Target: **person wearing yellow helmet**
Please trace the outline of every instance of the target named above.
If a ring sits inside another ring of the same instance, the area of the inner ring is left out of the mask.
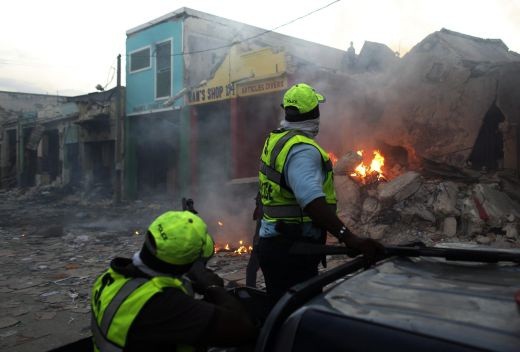
[[[263,211],[257,247],[259,263],[264,276],[267,292],[273,303],[285,293],[290,287],[318,275],[318,265],[324,257],[313,255],[303,256],[290,254],[290,248],[295,241],[325,243],[327,231],[335,236],[347,246],[359,251],[371,260],[384,252],[384,247],[374,240],[361,238],[353,234],[336,215],[336,196],[334,188],[332,165],[327,152],[313,140],[319,132],[320,118],[319,104],[325,102],[325,97],[307,83],[298,83],[289,88],[284,94],[282,106],[286,115],[277,130],[272,131],[266,139],[262,150],[259,174],[259,190]]]
[[[205,346],[235,346],[254,341],[258,330],[240,302],[223,288],[223,280],[204,265],[214,252],[214,243],[205,223],[198,215],[188,211],[168,211],[156,218],[150,225],[142,248],[131,258],[116,258],[111,261],[110,268],[96,279],[93,286],[91,300],[93,342],[95,351],[192,351],[205,350]],[[195,299],[194,292],[203,295],[204,299]]]

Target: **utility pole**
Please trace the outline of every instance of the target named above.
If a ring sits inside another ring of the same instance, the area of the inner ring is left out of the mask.
[[[122,101],[121,96],[121,53],[117,57],[117,76],[116,99],[115,120],[116,118],[115,125],[116,129],[115,134],[114,159],[115,169],[115,179],[113,199],[115,204],[119,204],[121,202],[122,184],[122,141],[122,123],[123,125],[121,110],[122,112],[121,105]]]

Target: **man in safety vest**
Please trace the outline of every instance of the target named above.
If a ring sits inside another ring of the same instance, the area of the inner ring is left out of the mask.
[[[113,259],[108,270],[99,276],[94,283],[91,300],[93,341],[95,351],[194,351],[205,350],[205,346],[235,346],[254,341],[257,330],[240,302],[223,288],[223,279],[205,267],[205,262],[214,254],[214,243],[207,231],[207,226],[201,218],[189,211],[168,211],[155,219],[149,227],[143,246],[132,258],[117,258]],[[193,298],[194,291],[204,296],[204,300]]]
[[[361,238],[353,234],[336,215],[336,197],[334,188],[332,166],[328,154],[312,139],[318,134],[320,117],[319,104],[325,101],[324,97],[307,84],[299,83],[288,89],[284,95],[282,107],[285,111],[285,119],[281,121],[281,128],[271,132],[266,140],[262,150],[259,177],[259,189],[263,210],[263,215],[259,234],[260,238],[257,248],[260,265],[264,276],[267,292],[274,302],[284,294],[291,286],[304,281],[318,274],[318,265],[324,257],[313,255],[289,255],[289,249],[295,241],[325,243],[327,231],[336,237],[348,247],[358,250],[371,260],[384,253],[384,247],[374,240]]]

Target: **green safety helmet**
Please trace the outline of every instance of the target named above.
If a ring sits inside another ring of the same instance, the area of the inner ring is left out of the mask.
[[[305,114],[313,110],[317,107],[319,103],[325,102],[325,97],[322,95],[316,92],[314,88],[309,85],[305,83],[298,83],[289,88],[284,95],[282,107],[286,109],[289,107],[293,107],[297,109],[300,114]]]
[[[140,254],[141,260],[148,266],[156,271],[170,273],[177,273],[178,271],[200,259],[205,260],[209,259],[214,253],[214,242],[207,230],[207,226],[203,220],[197,215],[189,211],[168,211],[156,218],[149,227],[147,236]]]

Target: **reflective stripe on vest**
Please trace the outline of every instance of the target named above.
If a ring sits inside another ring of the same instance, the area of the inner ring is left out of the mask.
[[[322,163],[325,174],[324,187],[327,202],[333,211],[336,212],[336,199],[333,182],[332,163],[326,152],[310,138],[305,136],[300,131],[293,130],[289,131],[276,131],[271,133],[264,145],[259,171],[260,194],[263,206],[264,219],[268,221],[286,220],[292,222],[311,222],[310,217],[299,206],[291,190],[286,187],[283,172],[287,156],[293,145],[302,143],[311,145],[316,147],[322,157]]]
[[[150,279],[142,278],[127,278],[111,269],[98,277],[93,287],[91,307],[92,305],[92,320],[91,324],[94,342],[95,350],[114,352],[122,351],[126,343],[127,335],[131,325],[137,315],[148,300],[157,293],[162,292],[164,288],[172,287],[181,289],[184,293],[188,292],[178,278],[168,277],[155,277]]]

